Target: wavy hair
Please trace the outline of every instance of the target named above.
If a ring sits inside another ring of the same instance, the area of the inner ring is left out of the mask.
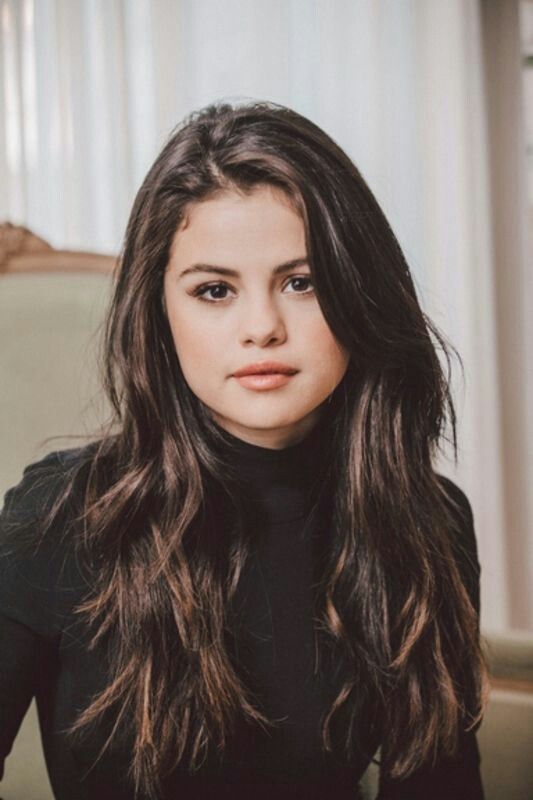
[[[112,408],[112,421],[88,452],[89,467],[84,489],[79,546],[99,566],[91,593],[75,610],[95,628],[91,646],[112,637],[109,684],[78,717],[70,732],[77,735],[110,711],[117,715],[107,745],[127,721],[135,733],[130,768],[135,791],[156,798],[166,776],[181,762],[193,773],[211,752],[223,753],[239,720],[266,727],[273,724],[262,712],[232,657],[230,604],[249,550],[238,477],[216,444],[222,433],[184,379],[163,305],[163,281],[172,241],[190,206],[226,189],[247,193],[264,184],[283,190],[304,221],[310,270],[322,313],[333,334],[351,355],[348,370],[327,404],[328,448],[323,487],[331,508],[329,544],[323,551],[313,613],[323,652],[337,653],[347,666],[349,678],[323,718],[322,737],[325,751],[339,750],[348,758],[354,745],[354,727],[364,690],[375,702],[377,730],[382,731],[381,770],[399,779],[441,754],[455,755],[463,732],[479,726],[488,697],[488,673],[480,640],[478,608],[468,583],[478,576],[460,574],[457,556],[465,523],[460,508],[432,466],[442,438],[451,443],[457,460],[456,422],[450,387],[450,347],[421,309],[407,263],[386,218],[359,171],[340,147],[314,123],[284,106],[263,102],[232,104],[222,102],[192,113],[170,136],[138,191],[127,227],[104,331],[104,386]],[[216,535],[218,501],[232,509],[234,524]]]

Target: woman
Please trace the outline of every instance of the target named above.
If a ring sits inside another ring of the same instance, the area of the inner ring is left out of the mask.
[[[6,757],[31,697],[36,695],[48,768],[56,798],[292,797],[357,798],[359,779],[380,747],[380,800],[483,798],[476,735],[487,700],[487,676],[479,635],[479,568],[471,509],[463,492],[431,466],[448,420],[456,448],[454,407],[435,347],[449,357],[445,342],[421,311],[403,254],[373,195],[345,153],[318,127],[292,110],[270,103],[212,105],[190,116],[173,134],[150,170],[136,198],[127,229],[106,329],[105,386],[115,412],[110,425],[85,447],[54,452],[26,468],[22,481],[7,493],[2,518],[2,662],[0,755]]]

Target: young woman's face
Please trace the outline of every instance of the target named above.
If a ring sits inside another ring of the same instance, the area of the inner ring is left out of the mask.
[[[230,433],[252,444],[277,449],[295,443],[304,437],[318,421],[322,404],[334,390],[346,372],[349,356],[333,336],[323,316],[313,289],[306,257],[304,224],[284,194],[268,186],[262,186],[245,196],[229,190],[191,206],[186,223],[175,234],[164,282],[164,300],[176,350],[183,374],[191,390],[209,409],[215,421]],[[275,362],[295,371],[292,375],[237,378],[234,374],[247,366]]]

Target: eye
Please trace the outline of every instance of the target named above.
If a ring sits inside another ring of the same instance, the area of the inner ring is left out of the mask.
[[[295,283],[301,287],[301,284],[307,285],[310,287],[306,290],[298,290],[298,287],[295,293],[300,294],[309,294],[313,292],[314,288],[310,276],[295,276],[290,278],[286,285],[290,285]]]
[[[221,296],[221,293],[225,293],[230,287],[223,282],[213,282],[215,283],[203,284],[201,285],[194,290],[192,294],[200,300],[204,302],[211,303],[213,304],[226,299],[225,295]],[[207,298],[207,292],[215,292],[215,297]]]

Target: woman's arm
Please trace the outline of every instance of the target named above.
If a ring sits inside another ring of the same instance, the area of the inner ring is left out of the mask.
[[[404,780],[390,780],[380,776],[379,792],[376,800],[484,800],[484,795],[480,771],[480,755],[475,732],[471,731],[463,734],[458,756],[454,759],[443,758],[432,769],[428,767],[420,769]],[[480,611],[480,567],[478,556],[472,509],[466,496],[458,486],[444,476],[439,476],[447,492],[461,510],[460,538],[454,543],[461,574],[479,619]]]
[[[418,770],[403,781],[385,781],[380,778],[379,794],[376,800],[484,800],[484,796],[480,773],[480,757],[475,733],[470,732],[464,735],[459,757],[455,760],[443,759],[432,769],[426,768]]]
[[[6,493],[0,516],[0,779],[4,773],[4,762],[10,751],[33,696],[38,694],[41,679],[47,674],[50,658],[57,648],[62,624],[73,597],[72,560],[68,558],[61,534],[65,526],[58,524],[39,543],[43,515],[61,487],[64,475],[64,466],[56,454],[50,454],[40,461],[26,467],[20,482]]]
[[[4,761],[12,749],[15,738],[35,692],[43,656],[46,646],[42,638],[25,626],[0,613],[0,780],[4,776]]]

